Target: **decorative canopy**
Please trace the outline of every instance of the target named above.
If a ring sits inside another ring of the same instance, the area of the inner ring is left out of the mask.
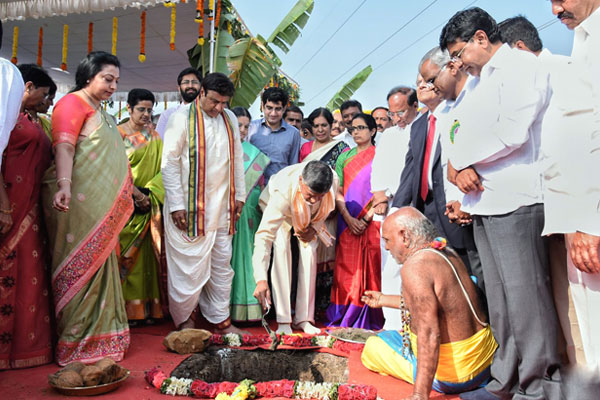
[[[189,66],[187,50],[195,46],[198,36],[198,24],[194,22],[196,1],[176,2],[175,50],[170,50],[171,9],[163,5],[163,1],[155,0],[137,1],[114,0],[5,0],[0,3],[0,14],[3,24],[3,40],[0,56],[10,59],[12,55],[13,29],[18,26],[17,63],[37,63],[39,32],[43,27],[42,66],[47,69],[57,84],[60,92],[68,92],[74,84],[74,75],[79,61],[87,55],[89,24],[93,22],[92,48],[112,52],[113,18],[117,17],[117,30],[116,53],[121,62],[119,92],[113,95],[113,100],[126,100],[127,91],[133,88],[146,88],[155,92],[158,101],[177,101],[178,97],[176,78],[180,71]],[[145,53],[147,60],[143,63],[139,61],[141,28],[141,14],[146,10]],[[68,25],[67,72],[60,71],[62,59],[64,25]]]

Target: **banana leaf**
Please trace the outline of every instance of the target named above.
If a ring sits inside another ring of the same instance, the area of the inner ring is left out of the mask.
[[[234,42],[234,38],[223,26],[227,15],[223,15],[221,24],[222,28],[216,31],[215,56],[216,54],[215,67],[215,72],[220,72],[229,75],[230,71],[227,65],[227,57],[229,48]],[[200,70],[203,76],[210,72],[210,67],[210,43],[209,39],[206,39],[203,45],[196,44],[195,46],[187,51],[189,61],[191,66]]]
[[[249,108],[276,70],[276,66],[273,62],[271,53],[262,42],[255,38],[248,37],[237,40],[229,49],[229,54],[227,60],[228,67],[231,72],[230,78],[234,84],[235,89],[235,93],[231,101],[231,107],[240,106]]]
[[[327,104],[326,108],[330,110],[334,110],[339,108],[343,102],[351,98],[351,97],[361,86],[367,79],[373,70],[370,64],[368,66],[358,73],[341,88],[331,99]]]
[[[314,7],[314,0],[299,0],[267,39],[267,42],[275,45],[286,53],[300,35],[300,31],[306,24]]]

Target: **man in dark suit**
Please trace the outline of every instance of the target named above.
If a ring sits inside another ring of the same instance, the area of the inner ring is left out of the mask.
[[[447,182],[442,163],[440,137],[439,132],[435,132],[436,124],[436,118],[433,113],[442,100],[438,92],[434,87],[435,76],[425,82],[423,78],[434,57],[440,52],[439,46],[428,52],[423,58],[419,66],[419,75],[417,93],[418,100],[427,106],[428,111],[416,120],[411,127],[409,147],[406,157],[405,166],[402,173],[399,187],[393,199],[393,207],[412,206],[416,208],[428,217],[440,232],[448,241],[451,247],[455,249],[470,270],[477,277],[477,286],[483,289],[483,279],[481,272],[480,264],[473,238],[472,227],[464,222],[470,222],[469,216],[455,222],[451,222],[446,214],[446,202],[445,186]]]

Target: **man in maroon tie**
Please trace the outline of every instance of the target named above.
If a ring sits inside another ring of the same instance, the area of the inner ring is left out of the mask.
[[[471,226],[463,226],[451,223],[446,215],[446,197],[444,188],[447,183],[443,169],[441,157],[440,132],[436,131],[436,120],[435,111],[442,99],[438,92],[434,89],[434,83],[437,77],[432,71],[440,72],[440,68],[433,63],[432,58],[441,51],[437,46],[426,54],[419,65],[419,77],[417,83],[417,98],[430,110],[416,120],[411,127],[409,149],[406,155],[406,162],[402,173],[399,187],[393,199],[393,207],[413,206],[426,215],[461,257],[463,261],[470,271],[479,269],[479,260],[473,239]],[[481,280],[480,276],[476,277]]]

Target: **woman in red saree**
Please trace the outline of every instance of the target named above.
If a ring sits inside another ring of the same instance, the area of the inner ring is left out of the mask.
[[[42,191],[44,210],[52,253],[52,282],[58,338],[56,357],[61,366],[73,361],[92,362],[108,356],[118,361],[123,358],[130,342],[129,329],[120,280],[117,253],[119,235],[133,211],[132,182],[129,163],[122,140],[114,120],[103,111],[101,101],[108,99],[116,90],[119,73],[119,60],[114,56],[104,52],[92,52],[78,65],[75,89],[57,102],[52,115],[52,134],[55,153],[55,164],[45,173]]]
[[[20,67],[25,84],[25,90],[17,123],[12,131],[4,156],[0,183],[0,369],[21,368],[41,365],[52,361],[50,312],[45,231],[40,208],[40,188],[43,175],[50,164],[51,152],[50,142],[43,130],[25,111],[43,102],[53,82],[46,72],[37,66],[25,65]]]
[[[334,279],[330,304],[327,310],[327,319],[330,326],[336,326],[362,328],[377,330],[383,326],[383,315],[381,309],[373,309],[362,303],[361,297],[365,290],[381,290],[381,280],[380,223],[373,220],[372,196],[370,184],[371,168],[375,152],[372,140],[376,132],[376,123],[372,116],[365,114],[357,114],[352,121],[351,134],[357,145],[354,149],[343,153],[337,158],[336,169],[340,181],[336,203],[339,214]]]

